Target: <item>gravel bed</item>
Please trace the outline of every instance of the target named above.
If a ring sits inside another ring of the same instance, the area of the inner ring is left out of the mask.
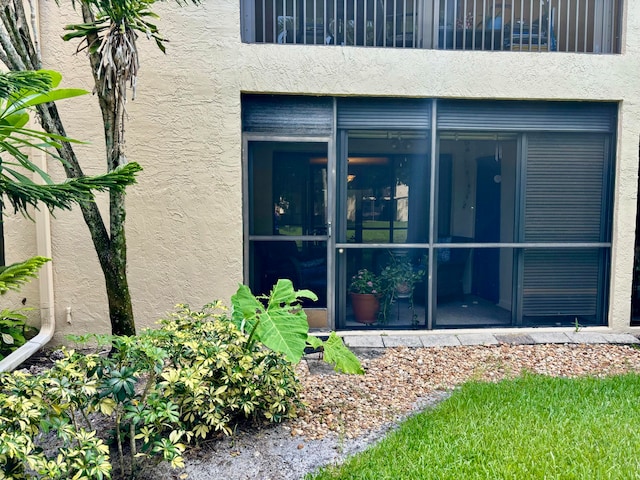
[[[185,457],[185,468],[174,470],[166,464],[146,463],[138,478],[142,480],[223,478],[227,480],[296,480],[304,478],[305,474],[325,465],[338,463],[376,442],[400,421],[415,412],[436,404],[450,395],[454,388],[469,380],[495,381],[520,374],[524,370],[546,375],[570,377],[589,375],[604,376],[633,371],[640,372],[640,349],[628,345],[566,344],[516,345],[501,344],[493,346],[465,346],[420,348],[352,349],[361,360],[366,373],[362,376],[337,374],[321,359],[308,357],[296,368],[303,387],[302,397],[308,407],[299,418],[280,425],[240,426],[234,436],[214,439],[188,451]],[[32,358],[24,367],[35,373],[49,366],[56,352],[49,352]]]
[[[546,375],[570,377],[587,375],[602,376],[631,371],[640,371],[640,350],[624,345],[549,344],[537,345],[502,345],[495,346],[471,346],[416,348],[400,347],[380,350],[379,355],[371,355],[371,350],[355,353],[361,357],[366,374],[362,376],[353,376],[316,372],[319,360],[308,360],[299,366],[299,374],[304,386],[303,399],[310,407],[300,418],[292,422],[292,434],[311,439],[323,438],[330,431],[349,438],[355,438],[370,430],[379,428],[390,422],[394,422],[421,406],[420,400],[431,396],[437,391],[448,391],[469,380],[495,381],[517,375],[524,370]]]
[[[309,406],[302,416],[283,425],[242,429],[235,436],[210,442],[186,454],[186,468],[173,471],[163,464],[146,471],[140,478],[236,479],[287,480],[302,479],[306,473],[325,465],[340,462],[347,456],[360,451],[378,440],[401,420],[416,411],[435,404],[448,396],[455,387],[469,380],[495,381],[517,375],[524,370],[547,375],[570,377],[589,375],[604,376],[633,371],[640,372],[640,350],[627,345],[586,345],[582,344],[504,345],[494,346],[473,346],[353,350],[361,359],[366,372],[363,376],[335,374],[318,359],[307,359],[298,366],[298,373],[304,385],[303,399]]]

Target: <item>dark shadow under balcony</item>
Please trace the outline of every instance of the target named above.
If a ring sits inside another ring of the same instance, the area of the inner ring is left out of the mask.
[[[620,53],[620,38],[621,0],[241,0],[243,42],[252,43],[359,46],[364,47],[410,48],[461,50],[551,51],[593,53]]]

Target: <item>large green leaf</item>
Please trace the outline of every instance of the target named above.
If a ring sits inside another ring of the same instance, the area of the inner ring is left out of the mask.
[[[304,353],[309,328],[306,315],[299,302],[299,297],[304,297],[316,300],[316,295],[307,290],[295,291],[291,280],[279,279],[271,293],[267,309],[261,316],[256,332],[260,341],[270,348],[284,353],[291,362],[298,363]]]
[[[71,89],[58,89],[45,93],[37,93],[25,95],[15,100],[4,112],[3,117],[7,115],[11,115],[20,110],[45,103],[53,102],[87,94],[88,91],[81,89]]]
[[[315,349],[318,349],[323,347],[324,342],[319,338],[312,335],[308,335],[307,340],[307,344],[311,347]]]
[[[252,332],[258,319],[258,313],[264,309],[264,305],[255,297],[246,285],[239,285],[237,292],[231,297],[232,307],[233,305],[232,320],[237,327],[246,332]]]
[[[323,343],[324,351],[324,361],[333,365],[336,371],[351,374],[363,374],[364,371],[359,360],[344,344],[342,338],[338,336],[335,332],[331,332],[330,337]]]
[[[7,126],[11,128],[10,133],[12,133],[15,129],[24,127],[28,122],[30,118],[29,114],[21,111],[16,113],[4,116],[0,120],[0,121],[3,126]]]
[[[353,374],[360,374],[364,373],[359,360],[344,344],[341,338],[332,332],[326,342],[308,334],[309,329],[306,315],[300,303],[304,297],[316,301],[318,296],[308,290],[295,290],[290,280],[279,279],[268,297],[256,298],[247,286],[240,285],[235,295],[231,299],[233,307],[232,321],[239,327],[272,350],[283,353],[291,363],[298,363],[302,357],[306,346],[324,349],[324,360],[333,365],[336,371]],[[259,298],[267,299],[266,308]]]
[[[298,363],[304,353],[308,334],[308,324],[306,315],[300,304],[300,298],[317,299],[316,295],[307,290],[295,291],[290,280],[280,279],[272,290],[266,307],[254,297],[246,286],[240,286],[237,293],[231,298],[234,309],[233,318],[235,323],[244,320],[245,324],[245,331],[252,332],[255,326],[255,338],[272,350],[283,353],[287,359],[293,363]]]

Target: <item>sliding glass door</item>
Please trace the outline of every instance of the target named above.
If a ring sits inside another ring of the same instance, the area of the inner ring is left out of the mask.
[[[516,193],[518,186],[518,166],[521,160],[519,135],[493,132],[440,132],[438,145],[440,156],[437,221],[439,234],[434,240],[434,269],[436,304],[432,325],[437,328],[493,326],[511,326],[514,320],[513,282],[514,278],[514,250],[512,246],[515,237]]]
[[[610,238],[608,217],[611,175],[608,136],[594,134],[564,133],[440,132],[439,151],[451,160],[450,182],[440,182],[438,202],[450,208],[438,208],[439,235],[435,245],[435,278],[437,306],[434,316],[434,327],[601,325],[604,318]]]

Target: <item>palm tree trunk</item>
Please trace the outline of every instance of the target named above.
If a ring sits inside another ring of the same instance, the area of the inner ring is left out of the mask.
[[[135,325],[126,271],[127,261],[124,223],[126,215],[124,199],[124,192],[110,190],[110,222],[108,231],[96,203],[85,203],[80,205],[84,220],[88,227],[104,275],[109,305],[109,313],[113,335],[135,335]],[[0,29],[0,60],[12,71],[36,70],[42,68],[41,61],[29,30],[29,24],[35,29],[35,24],[27,20],[21,0],[9,0],[0,11],[0,19],[5,28],[5,32]],[[113,89],[106,89],[97,75],[98,58],[95,54],[90,56],[91,65],[103,119],[107,161],[107,171],[111,171],[124,162],[123,143],[122,114],[118,115],[122,106],[118,105],[116,85]],[[65,130],[55,104],[38,106],[42,127],[46,132],[66,136]],[[63,165],[68,178],[78,178],[84,176],[78,159],[71,145],[61,141],[62,145],[58,152],[65,161]],[[82,12],[86,22],[93,21],[93,15],[83,3]],[[87,38],[90,43],[98,38]],[[38,33],[33,31],[33,36],[37,38]]]

